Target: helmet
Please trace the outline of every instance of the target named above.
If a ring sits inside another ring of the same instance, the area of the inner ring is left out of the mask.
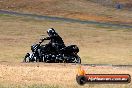
[[[52,36],[56,34],[55,30],[52,28],[51,28],[47,30],[47,34],[50,36]]]

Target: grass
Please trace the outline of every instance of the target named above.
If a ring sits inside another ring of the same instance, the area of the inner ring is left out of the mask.
[[[60,21],[52,21],[35,19],[29,18],[10,16],[9,17],[5,16],[1,16],[0,19],[0,47],[1,45],[0,52],[0,85],[1,83],[0,88],[85,88],[121,88],[131,88],[132,84],[97,84],[87,84],[83,86],[81,86],[77,84],[75,79],[77,72],[77,65],[63,64],[57,64],[35,63],[19,63],[22,61],[25,54],[30,51],[30,46],[34,43],[39,41],[39,38],[43,37],[40,35],[44,35],[47,36],[46,32],[48,28],[52,27],[56,29],[56,30],[62,37],[66,45],[77,44],[80,49],[79,55],[82,59],[82,63],[91,64],[131,64],[132,50],[131,41],[132,43],[132,34],[131,36],[132,31],[123,31],[126,29],[122,28],[119,28],[122,30],[117,30],[113,27],[108,28],[97,27],[96,25],[86,24],[73,23]],[[102,67],[88,67],[87,72],[88,73],[106,73],[113,74],[111,73],[119,74],[123,73],[132,75],[132,69],[130,68],[120,68],[104,67],[100,66]]]
[[[19,1],[17,0],[13,0],[11,1],[1,1],[0,5],[0,9],[16,11],[20,12],[29,13],[45,15],[61,17],[72,18],[77,19],[97,21],[106,22],[122,23],[129,24],[131,25],[132,15],[131,11],[124,10],[120,10],[113,8],[108,7],[97,3],[93,3],[92,1],[88,0],[78,0],[76,3],[76,0],[64,1],[66,0],[37,0],[39,1],[33,0],[23,0]]]
[[[56,30],[62,37],[63,38],[66,45],[77,44],[80,49],[80,50],[79,54],[82,59],[82,63],[95,63],[114,64],[131,64],[131,55],[132,49],[131,44],[132,40],[131,31],[123,31],[127,29],[120,28],[120,30],[116,30],[118,29],[114,27],[103,27],[99,25],[99,27],[96,25],[86,24],[72,23],[60,21],[53,21],[43,20],[28,18],[11,16],[7,17],[5,16],[1,16],[0,19],[0,27],[1,25],[0,32],[0,42],[2,52],[0,52],[0,61],[21,62],[25,54],[30,51],[30,47],[33,43],[38,42],[41,37],[42,39],[41,35],[45,35],[45,38],[47,36],[46,32],[48,28],[54,27]],[[128,29],[128,30],[132,30],[130,29]]]
[[[5,85],[1,84],[0,87],[1,88],[61,88],[59,86],[55,86],[47,85],[42,84],[42,85],[35,84],[31,85],[19,85],[21,84],[15,85],[8,85],[10,84],[6,85],[4,84]]]
[[[26,63],[28,64],[22,63],[8,63],[4,62],[0,64],[1,71],[0,74],[0,83],[3,85],[0,85],[0,87],[5,88],[85,88],[83,87],[88,88],[114,88],[131,88],[132,83],[128,84],[87,84],[83,86],[78,85],[75,78],[77,73],[77,65],[59,64],[53,64],[35,63]],[[93,74],[128,74],[132,75],[132,69],[130,68],[121,68],[105,67],[99,66],[101,67],[89,67],[91,66],[85,67],[84,65],[84,69],[88,72],[86,73]],[[87,68],[89,69],[86,69]]]
[[[0,14],[0,17],[10,17],[11,15],[4,14]]]
[[[75,79],[77,72],[77,65],[63,64],[57,64],[35,63],[19,63],[22,61],[25,54],[30,51],[30,47],[33,43],[38,42],[42,35],[47,36],[46,32],[48,28],[54,27],[57,32],[61,35],[66,45],[76,44],[80,50],[79,55],[82,59],[82,63],[93,64],[131,64],[132,59],[132,33],[131,29],[120,28],[120,30],[114,27],[105,27],[100,25],[84,24],[74,23],[59,21],[43,20],[28,18],[12,16],[4,15],[0,14],[0,47],[1,45],[0,52],[0,88],[131,88],[132,83],[128,84],[88,84],[81,86],[77,84]],[[128,74],[132,75],[132,68],[121,68],[105,67],[101,66],[93,67],[88,66],[87,73],[108,74],[106,73],[113,74]],[[132,12],[119,11],[117,19],[128,19],[132,16],[128,13]],[[105,7],[99,6],[100,8],[106,15],[110,13]],[[88,5],[81,4],[80,6],[91,6],[91,8],[96,7],[96,4]],[[91,10],[86,8],[79,11],[87,12],[88,14]],[[112,16],[116,18],[116,10],[110,10],[113,14]],[[99,15],[97,7],[92,10],[92,13],[97,13]],[[74,18],[74,13],[69,16]],[[78,8],[74,8],[73,10],[78,11]],[[63,5],[67,7],[67,5],[61,4],[59,5]],[[75,15],[78,17],[81,15]],[[70,5],[68,8],[71,9]],[[9,3],[11,2],[13,1],[9,1]],[[71,3],[73,2],[75,1],[71,1]],[[63,15],[68,13],[64,13]],[[87,15],[84,16],[87,17]],[[85,7],[80,7],[83,8]],[[53,14],[48,14],[51,15]]]

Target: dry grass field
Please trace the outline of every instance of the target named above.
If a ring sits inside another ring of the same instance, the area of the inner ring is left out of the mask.
[[[114,27],[104,27],[100,25],[85,24],[65,22],[61,21],[57,21],[39,20],[30,18],[16,17],[1,15],[0,18],[0,44],[2,52],[0,52],[0,60],[3,61],[11,61],[12,63],[12,60],[18,62],[22,61],[23,56],[24,58],[25,53],[30,51],[30,47],[33,43],[37,43],[42,36],[40,35],[45,35],[46,38],[47,34],[47,32],[46,34],[47,29],[52,27],[56,29],[56,30],[62,37],[66,45],[77,44],[80,49],[80,50],[79,54],[82,59],[83,64],[84,63],[93,63],[98,64],[96,63],[117,64],[131,64],[132,52],[132,45],[131,47],[132,41],[132,33],[131,29],[122,28]]]
[[[93,3],[93,0],[91,3],[91,0],[36,0],[38,1],[34,0],[1,0],[0,3],[0,9],[15,11],[26,13],[30,13],[37,14],[53,16],[62,17],[78,19],[84,20],[88,20],[105,22],[109,22],[125,24],[132,24],[132,11],[118,9],[112,8],[110,8],[106,6],[104,6],[98,3],[98,1],[101,1],[101,0],[96,0],[97,3]],[[114,0],[112,1],[116,1],[118,0]],[[106,2],[107,4],[108,0]],[[131,1],[128,2],[131,3]],[[102,4],[103,2],[103,0],[102,1]]]
[[[127,84],[86,84],[83,86],[78,85],[76,81],[77,67],[77,65],[59,64],[54,64],[34,63],[14,63],[7,63],[4,62],[0,64],[0,78],[1,88],[12,88],[10,87],[15,88],[131,88],[132,84],[131,83]],[[123,74],[128,74],[132,75],[132,68],[122,68],[104,67],[88,67],[88,73],[97,73],[95,74],[104,73],[102,74],[106,73]]]
[[[46,32],[48,28],[54,27],[56,30],[62,37],[66,45],[76,44],[80,50],[79,55],[82,59],[82,63],[93,64],[122,64],[132,65],[132,28],[128,28],[109,26],[104,26],[97,24],[87,24],[67,22],[61,21],[41,20],[36,18],[28,17],[23,17],[0,14],[0,88],[132,88],[132,82],[128,84],[87,84],[83,86],[78,85],[75,79],[77,72],[78,65],[74,65],[62,63],[57,64],[39,63],[21,63],[25,54],[30,51],[30,47],[33,43],[37,43],[40,38],[47,36]],[[132,25],[132,12],[128,10],[124,9],[121,10],[113,8],[97,3],[98,0],[93,0],[91,3],[91,0],[0,0],[0,9],[5,10],[18,11],[16,12],[29,13],[43,15],[62,17],[71,18],[75,19],[88,20],[102,22],[109,22],[123,24]],[[91,74],[100,74],[98,73],[105,74],[128,74],[132,75],[132,67],[125,67],[99,66],[89,66],[84,70]],[[48,41],[44,42],[47,43]],[[117,1],[123,1],[119,0]]]
[[[58,88],[111,88],[131,88],[132,84],[97,84],[87,84],[83,86],[80,86],[76,83],[75,78],[77,71],[77,65],[63,64],[56,64],[34,63],[21,63],[25,54],[25,53],[30,51],[30,46],[34,43],[39,41],[39,38],[43,37],[40,35],[44,35],[47,36],[46,31],[47,29],[51,27],[55,28],[57,32],[61,35],[66,45],[77,44],[80,49],[80,50],[79,54],[82,59],[82,63],[95,64],[132,64],[132,45],[132,29],[128,29],[115,27],[104,27],[100,25],[74,23],[59,21],[42,20],[30,18],[18,17],[6,15],[0,15],[0,47],[1,45],[0,52],[0,87],[3,88]],[[123,68],[103,67],[88,67],[88,73],[127,73],[132,75],[132,68]]]

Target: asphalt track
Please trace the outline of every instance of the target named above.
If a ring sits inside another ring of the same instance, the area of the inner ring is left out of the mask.
[[[0,14],[5,14],[19,16],[30,17],[39,19],[44,20],[60,21],[70,22],[74,23],[72,22],[76,23],[87,24],[94,24],[102,26],[112,27],[123,28],[132,28],[132,25],[120,24],[115,24],[106,22],[108,23],[106,23],[93,21],[83,20],[74,19],[68,18],[57,17],[49,16],[38,15],[34,14],[30,14],[17,12],[12,11],[0,10]]]

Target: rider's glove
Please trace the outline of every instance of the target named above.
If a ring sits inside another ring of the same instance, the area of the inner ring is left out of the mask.
[[[43,43],[44,40],[49,40],[50,38],[51,37],[48,37],[40,39]]]
[[[44,38],[43,38],[39,40],[43,41],[42,42],[46,39]]]

